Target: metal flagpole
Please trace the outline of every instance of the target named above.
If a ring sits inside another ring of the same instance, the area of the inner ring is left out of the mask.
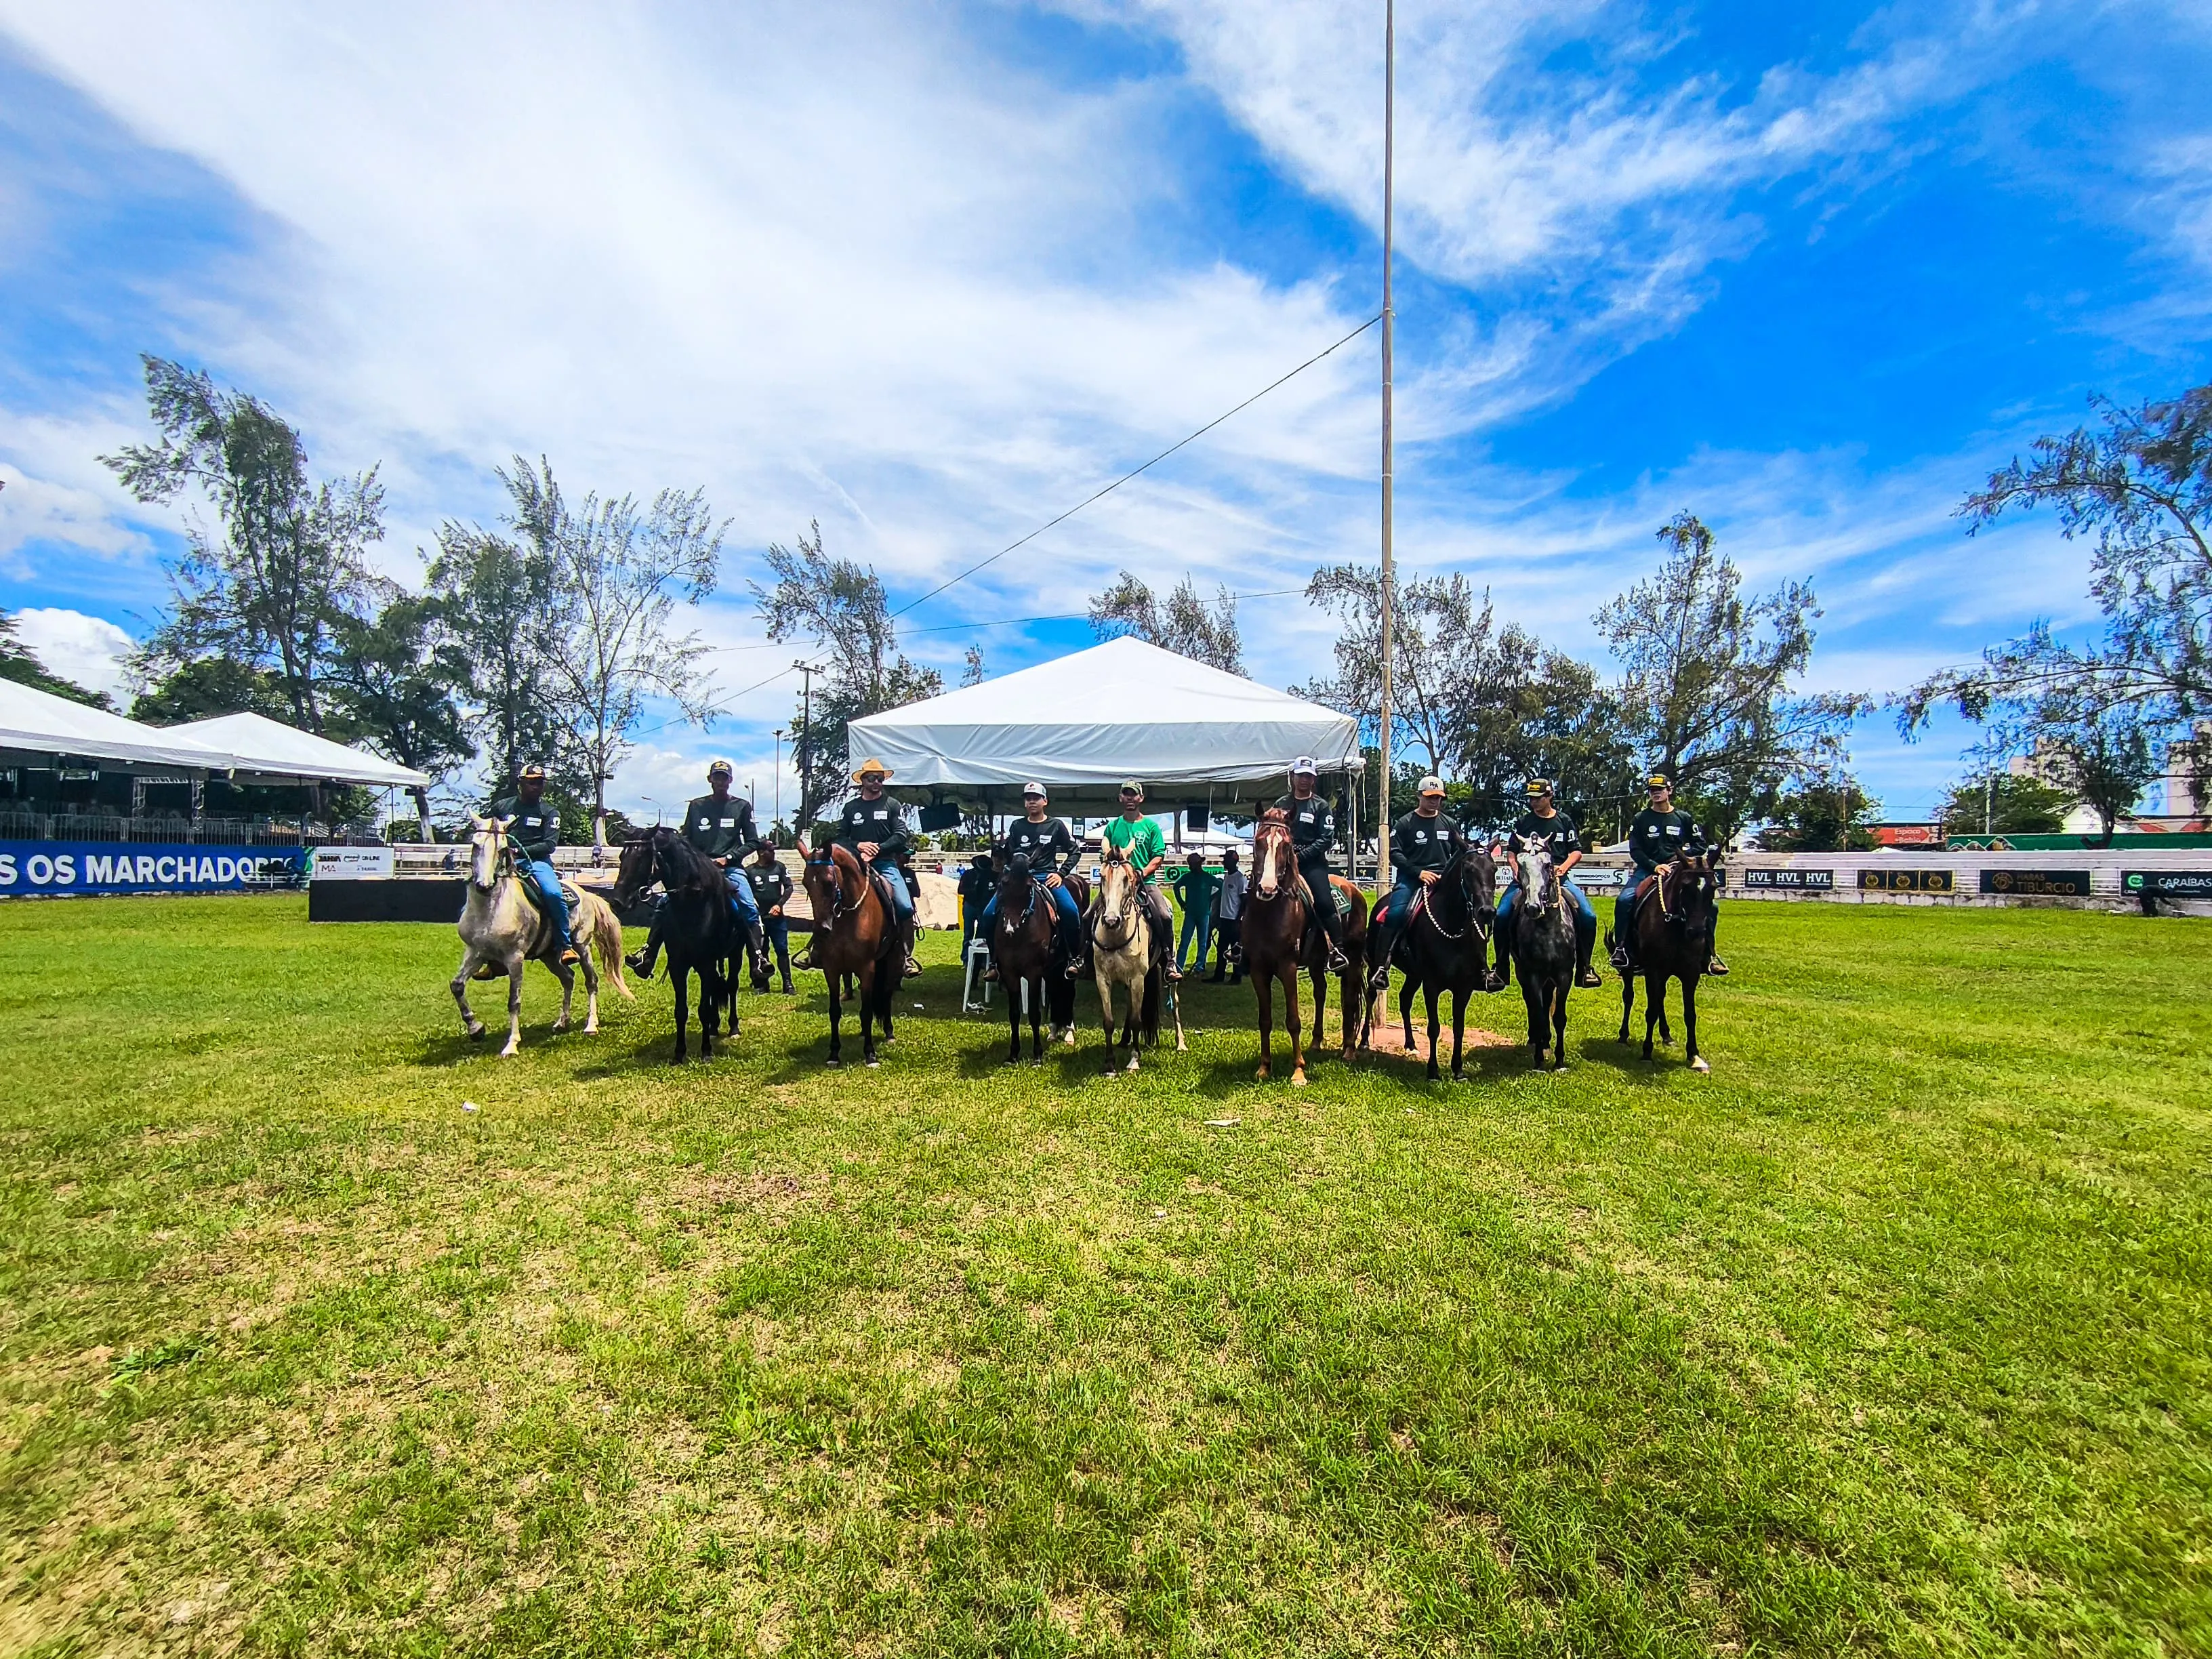
[[[1378,892],[1388,892],[1392,881],[1390,843],[1392,638],[1394,589],[1392,383],[1395,315],[1392,297],[1395,87],[1395,0],[1386,0],[1384,156],[1383,164],[1381,453],[1381,586],[1380,624],[1381,688],[1379,724]]]

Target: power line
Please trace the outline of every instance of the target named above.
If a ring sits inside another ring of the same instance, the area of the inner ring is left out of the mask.
[[[963,571],[891,614],[898,617],[1000,559],[1152,467],[1331,354],[1382,319],[1379,313],[1318,353],[1137,467],[1111,482],[1079,502],[996,553]]]
[[[952,623],[906,630],[909,636],[1063,620],[1089,620],[1088,611],[1001,618]],[[1289,589],[1230,593],[1228,599],[1239,601],[1303,593],[1307,590],[1304,586]]]

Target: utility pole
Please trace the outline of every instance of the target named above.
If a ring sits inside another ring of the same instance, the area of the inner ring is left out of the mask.
[[[801,672],[804,678],[802,724],[795,757],[799,784],[799,821],[793,829],[801,838],[811,826],[811,765],[814,734],[811,716],[811,681],[817,666],[796,659],[793,666]]]
[[[1380,566],[1381,569],[1380,641],[1381,659],[1379,733],[1378,892],[1389,892],[1392,881],[1390,840],[1392,635],[1395,574],[1393,540],[1393,446],[1392,417],[1394,329],[1392,285],[1395,93],[1395,0],[1385,0],[1385,110],[1383,165],[1381,453]]]
[[[784,728],[775,728],[772,733],[774,742],[772,770],[775,781],[775,821],[781,823],[782,818],[781,802],[781,740],[784,734]]]

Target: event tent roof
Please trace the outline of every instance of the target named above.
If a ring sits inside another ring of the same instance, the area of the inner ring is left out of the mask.
[[[238,756],[223,750],[213,738],[196,741],[172,729],[155,728],[12,681],[0,680],[0,749],[27,757],[113,762],[130,767],[198,771],[230,769],[248,764]]]
[[[159,729],[167,734],[238,758],[224,763],[255,777],[398,787],[428,787],[429,776],[362,749],[353,748],[301,730],[255,713],[241,712]]]
[[[873,754],[893,768],[895,790],[934,789],[948,795],[1012,804],[1028,779],[1046,783],[1057,805],[1110,800],[1121,780],[1133,776],[1145,781],[1155,805],[1212,799],[1221,804],[1279,792],[1291,760],[1307,754],[1331,774],[1362,767],[1354,719],[1128,636],[1030,668],[850,723],[849,751],[855,763]]]

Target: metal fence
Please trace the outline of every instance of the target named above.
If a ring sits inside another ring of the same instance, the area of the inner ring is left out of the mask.
[[[331,823],[264,817],[201,817],[195,820],[180,814],[68,813],[0,809],[0,840],[144,842],[218,846],[309,846],[381,843],[374,824],[365,821]]]

